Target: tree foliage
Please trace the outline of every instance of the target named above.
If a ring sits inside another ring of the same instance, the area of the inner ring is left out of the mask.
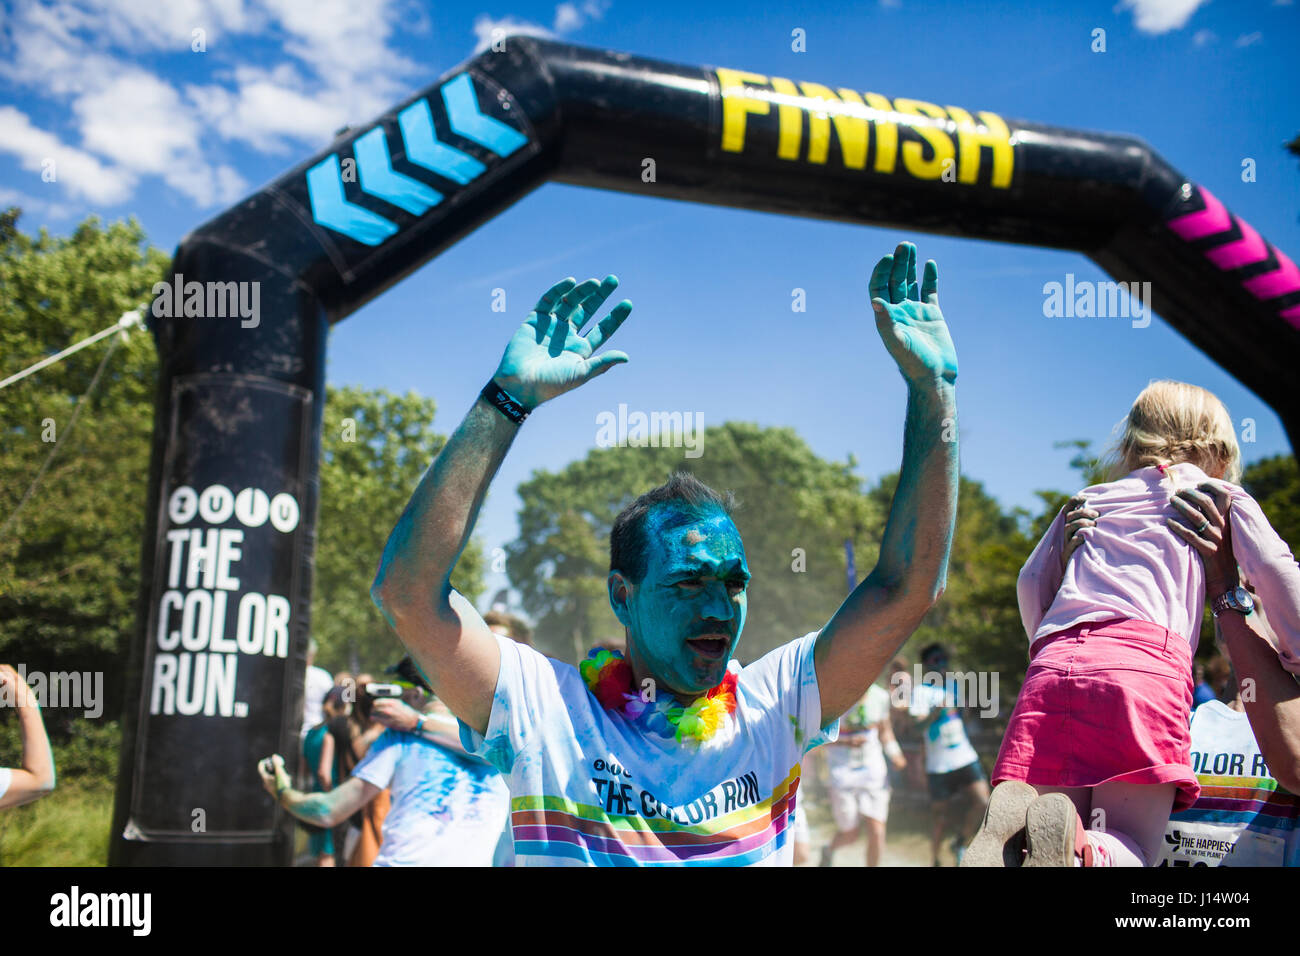
[[[322,432],[320,505],[312,607],[312,632],[321,647],[318,663],[330,670],[344,668],[373,670],[394,662],[403,652],[400,644],[368,593],[388,536],[427,467],[447,440],[432,430],[436,402],[411,392],[401,397],[382,390],[330,386],[327,391]],[[472,541],[458,563],[451,583],[472,601],[483,589],[484,562],[481,548]]]
[[[110,717],[120,709],[120,662],[134,626],[157,371],[156,353],[151,336],[138,328],[116,344],[112,335],[0,391],[0,524],[10,522],[0,538],[0,660],[25,663],[29,669],[105,671]],[[148,245],[136,221],[101,226],[96,218],[86,219],[69,237],[28,236],[17,230],[17,210],[0,216],[0,377],[6,377],[111,325],[125,312],[147,302],[153,284],[161,279],[169,258]],[[88,389],[102,361],[103,372],[69,432],[76,402]],[[54,457],[33,490],[33,483],[52,452]]]

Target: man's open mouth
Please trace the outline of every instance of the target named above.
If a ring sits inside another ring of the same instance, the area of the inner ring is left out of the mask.
[[[688,640],[688,645],[698,654],[707,659],[719,659],[725,656],[730,644],[730,639],[723,636],[707,635]]]

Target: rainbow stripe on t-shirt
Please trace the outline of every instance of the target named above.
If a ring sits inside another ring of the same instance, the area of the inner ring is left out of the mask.
[[[1250,829],[1265,832],[1276,832],[1280,835],[1295,828],[1300,812],[1300,797],[1278,787],[1277,781],[1270,777],[1262,777],[1197,775],[1202,791],[1192,807],[1173,815],[1173,820],[1237,824],[1247,824]]]
[[[742,866],[756,863],[780,851],[787,844],[802,765],[796,765],[767,799],[746,801],[747,805],[696,824],[678,822],[674,808],[651,815],[621,815],[607,813],[603,807],[577,803],[562,797],[536,795],[516,797],[511,801],[511,823],[516,857],[580,863],[597,866]]]

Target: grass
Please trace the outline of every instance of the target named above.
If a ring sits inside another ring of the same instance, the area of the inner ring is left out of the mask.
[[[60,785],[48,796],[31,804],[0,812],[0,866],[62,866],[101,867],[106,865],[114,794],[112,785],[105,783]]]

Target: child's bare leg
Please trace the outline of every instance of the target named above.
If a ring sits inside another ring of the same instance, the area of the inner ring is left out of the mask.
[[[931,835],[932,863],[936,866],[940,864],[940,849],[946,825],[947,808],[950,801],[933,801],[931,805],[932,815],[932,830]]]
[[[1158,855],[1161,841],[1173,807],[1176,790],[1176,784],[1148,785],[1125,783],[1110,783],[1092,789],[1092,816],[1084,818],[1097,865],[1122,866],[1152,866]]]
[[[866,817],[865,822],[867,837],[867,867],[879,867],[885,840],[886,822],[874,818]]]

